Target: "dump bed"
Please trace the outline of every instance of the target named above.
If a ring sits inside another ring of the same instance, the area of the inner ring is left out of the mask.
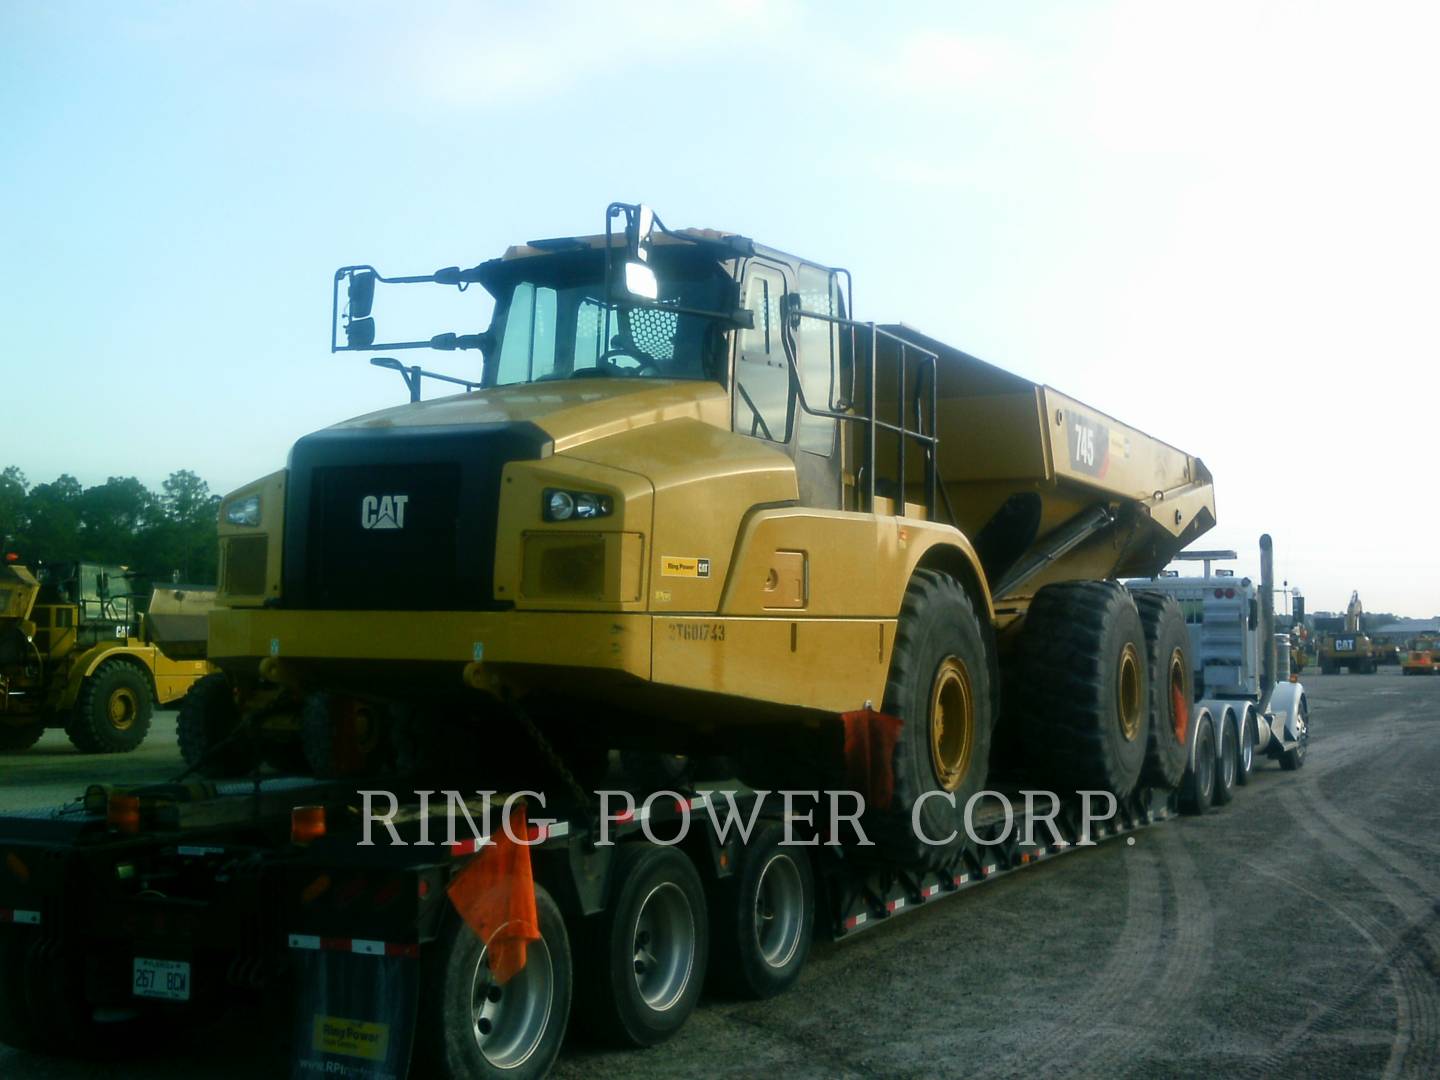
[[[215,606],[216,589],[172,585],[154,588],[146,614],[147,638],[172,659],[200,659],[206,656],[209,611]]]
[[[902,324],[884,327],[885,333],[936,355],[938,456],[942,519],[951,515],[977,548],[997,601],[1021,601],[1050,581],[1154,575],[1180,550],[1215,524],[1212,478],[1201,461],[1060,392],[991,365]],[[880,386],[898,380],[900,347],[880,350]],[[914,453],[907,464],[907,499],[922,481],[923,466]],[[908,386],[921,376],[914,350],[905,349]]]

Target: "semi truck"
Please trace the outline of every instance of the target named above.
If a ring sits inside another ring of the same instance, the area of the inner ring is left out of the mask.
[[[210,669],[205,661],[206,615],[214,596],[213,588],[171,585],[142,588],[136,576],[123,567],[81,562],[42,564],[33,571],[16,559],[0,564],[0,753],[16,753],[33,747],[47,728],[63,728],[74,746],[83,753],[125,753],[140,747],[149,731],[154,706],[178,702]]]
[[[1215,522],[1211,476],[1201,461],[1050,388],[992,366],[905,325],[855,321],[850,274],[724,232],[669,228],[644,206],[612,203],[601,235],[530,241],[471,268],[392,278],[358,264],[335,274],[331,350],[478,349],[484,361],[461,393],[424,401],[429,370],[377,356],[405,377],[412,401],[301,438],[283,469],[228,494],[220,505],[221,580],[207,644],[218,672],[195,685],[180,713],[186,773],[149,790],[95,787],[66,814],[0,821],[1,1040],[50,1048],[80,1045],[103,1014],[137,1026],[251,998],[292,1001],[297,1070],[365,1076],[537,1076],[550,1068],[570,1019],[611,1042],[646,1046],[673,1035],[693,1008],[708,968],[730,991],[764,998],[793,983],[815,933],[844,936],[1031,863],[1170,815],[1218,720],[1196,696],[1190,637],[1177,599],[1120,585],[1121,575],[1151,577]],[[495,306],[488,330],[382,342],[374,315],[377,290],[426,284],[488,292]],[[613,771],[625,752],[728,767],[726,778],[674,772],[673,791],[652,791]],[[499,825],[436,841],[439,794],[448,813],[504,805]],[[717,822],[683,831],[688,816],[721,803],[756,825],[744,842]],[[499,895],[504,925],[524,929],[522,953],[464,898]],[[795,804],[796,791],[848,797],[846,813]],[[1276,734],[1303,757],[1303,729],[1293,722]]]
[[[1181,551],[1176,561],[1203,561],[1204,573],[1197,577],[1171,571],[1151,579],[1128,582],[1141,604],[1154,601],[1139,598],[1169,596],[1179,601],[1189,630],[1197,699],[1208,717],[1199,721],[1209,729],[1196,734],[1196,754],[1189,767],[1181,790],[1181,806],[1199,813],[1212,803],[1222,805],[1232,800],[1235,786],[1248,784],[1257,752],[1277,760],[1283,769],[1293,771],[1303,765],[1309,742],[1309,703],[1298,673],[1289,670],[1290,635],[1275,630],[1273,541],[1267,533],[1260,537],[1260,581],[1235,576],[1232,570],[1211,568],[1213,563],[1238,558],[1236,551]]]

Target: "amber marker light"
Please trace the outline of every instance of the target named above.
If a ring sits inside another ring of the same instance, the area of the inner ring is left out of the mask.
[[[291,823],[291,841],[297,845],[306,845],[325,836],[326,832],[326,812],[324,806],[300,806],[292,808]]]
[[[140,828],[140,799],[137,795],[111,794],[107,803],[107,825],[116,831],[129,834],[137,834]]]

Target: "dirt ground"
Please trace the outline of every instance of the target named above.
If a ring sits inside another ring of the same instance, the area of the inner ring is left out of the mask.
[[[1403,678],[1391,667],[1374,676],[1307,676],[1313,735],[1307,767],[1293,775],[1266,761],[1230,807],[1141,831],[1132,847],[1119,840],[1071,854],[914,913],[841,944],[817,946],[797,988],[766,1003],[707,1002],[670,1044],[638,1053],[570,1046],[555,1069],[559,1077],[780,1076],[786,1077],[1085,1076],[1429,1077],[1440,1072],[1440,805],[1436,797],[1440,760],[1440,679]],[[177,771],[172,715],[161,714],[154,737],[139,756],[104,760],[76,755],[52,732],[33,757],[0,759],[0,809],[58,801],[98,775],[164,779]],[[262,1041],[243,1024],[234,1032],[192,1033],[165,1054],[104,1069],[110,1079],[258,1075],[261,1065],[243,1049]],[[93,1077],[93,1066],[29,1057],[0,1048],[0,1077]]]

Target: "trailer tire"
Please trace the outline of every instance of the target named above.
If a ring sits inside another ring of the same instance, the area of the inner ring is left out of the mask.
[[[711,907],[712,983],[730,996],[758,1000],[771,998],[787,990],[798,979],[810,951],[814,933],[815,892],[813,870],[805,850],[783,845],[784,829],[776,822],[762,824],[742,850],[733,875],[718,882]]]
[[[412,1075],[450,1080],[493,1077],[532,1080],[548,1074],[564,1041],[573,992],[573,966],[570,942],[562,914],[548,892],[537,884],[534,891],[541,938],[527,946],[526,966],[501,988],[489,984],[485,945],[453,911],[438,941],[426,947],[421,963],[421,990]],[[477,991],[484,990],[483,1002],[477,1002]]]
[[[1244,786],[1249,783],[1253,770],[1255,745],[1259,737],[1255,727],[1257,722],[1253,711],[1247,707],[1242,718],[1240,738],[1236,750],[1237,754],[1235,780],[1238,785]]]
[[[30,749],[42,736],[46,728],[44,722],[39,720],[21,724],[0,724],[0,754],[18,753]]]
[[[123,660],[111,660],[104,663],[84,681],[66,727],[66,732],[76,749],[86,754],[127,753],[139,747],[148,734],[153,714],[153,697],[147,675],[134,664]]]
[[[182,701],[177,718],[177,737],[182,758],[192,771],[203,777],[215,779],[247,775],[255,769],[259,761],[259,752],[251,740],[237,734],[241,720],[228,679],[222,673],[204,676],[193,684]]]
[[[1135,603],[1126,589],[1112,580],[1054,583],[1039,590],[1030,606],[1018,645],[1016,686],[1025,753],[1057,788],[1107,790],[1122,798],[1134,791],[1145,763],[1149,739],[1150,701],[1143,626]]]
[[[1235,723],[1226,721],[1223,714],[1220,721],[1219,750],[1215,768],[1213,803],[1217,807],[1229,804],[1233,799],[1238,770],[1238,742]]]
[[[1166,594],[1138,591],[1133,594],[1145,637],[1150,685],[1150,731],[1142,777],[1148,785],[1169,790],[1176,789],[1184,777],[1191,705],[1193,698],[1193,672],[1189,652],[1190,638],[1182,610],[1174,597]]]
[[[620,845],[612,859],[609,903],[603,912],[589,919],[577,969],[580,992],[576,997],[576,1020],[594,1039],[620,1046],[654,1046],[666,1040],[681,1028],[698,1003],[707,967],[709,944],[707,909],[701,879],[688,858],[678,849],[637,842]]]
[[[1214,723],[1210,714],[1204,712],[1197,722],[1195,736],[1194,765],[1188,769],[1181,788],[1180,808],[1183,814],[1202,815],[1212,804],[1214,794],[1216,757]]]
[[[887,855],[905,861],[919,859],[935,850],[916,834],[916,824],[930,839],[939,840],[963,831],[966,806],[970,798],[985,788],[994,722],[991,665],[986,641],[973,605],[963,586],[952,576],[933,570],[918,570],[912,578],[900,612],[882,711],[902,721],[892,758],[893,792],[890,808],[871,808],[864,820]],[[943,793],[943,798],[926,798],[916,817],[915,803],[933,791]]]

